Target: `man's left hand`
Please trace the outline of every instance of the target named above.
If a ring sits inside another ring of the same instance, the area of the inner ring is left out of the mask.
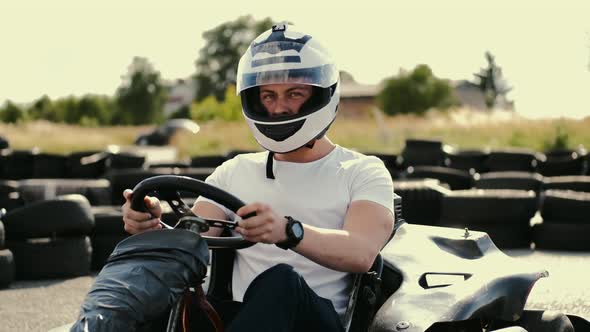
[[[235,230],[243,236],[247,240],[253,242],[258,242],[272,244],[285,241],[287,240],[286,229],[287,221],[285,217],[279,215],[267,204],[258,202],[245,205],[237,211],[237,215],[243,218],[245,216],[252,213],[256,213],[255,216],[240,220]]]

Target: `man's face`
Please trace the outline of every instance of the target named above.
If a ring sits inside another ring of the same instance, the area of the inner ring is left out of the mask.
[[[267,111],[270,117],[274,117],[285,116],[297,114],[300,110],[301,106],[312,96],[312,86],[301,84],[271,84],[269,85],[260,86],[260,101]]]

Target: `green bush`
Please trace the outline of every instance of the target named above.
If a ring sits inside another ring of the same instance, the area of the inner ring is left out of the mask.
[[[192,119],[199,122],[204,122],[216,119],[227,121],[236,121],[242,119],[242,111],[240,99],[236,94],[235,86],[231,85],[226,89],[224,101],[220,102],[212,95],[208,96],[200,102],[196,102],[191,105],[191,109],[190,111]]]
[[[387,79],[382,90],[377,97],[378,104],[385,113],[391,115],[412,113],[419,114],[423,114],[430,108],[446,109],[457,104],[453,95],[453,91],[448,81],[440,79],[434,76],[430,68],[426,65],[419,65],[411,72]]]

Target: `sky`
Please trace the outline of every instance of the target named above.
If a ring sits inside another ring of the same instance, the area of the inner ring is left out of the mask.
[[[256,19],[270,18],[276,21],[286,20],[295,23],[296,27],[318,39],[330,50],[340,69],[348,71],[361,83],[373,84],[398,73],[401,69],[410,70],[420,63],[429,65],[437,77],[454,80],[472,80],[474,74],[486,65],[485,52],[491,51],[509,84],[513,87],[508,97],[514,100],[516,112],[530,118],[559,117],[582,118],[590,115],[590,0],[529,1],[497,0],[492,1],[464,0],[402,1],[398,0],[366,1],[300,0],[295,1],[183,0],[86,0],[18,1],[0,0],[0,103],[9,100],[19,103],[30,102],[45,94],[53,99],[69,95],[81,96],[88,93],[113,95],[134,56],[147,57],[166,80],[190,77],[194,72],[199,50],[204,46],[203,32],[243,15],[251,15]]]

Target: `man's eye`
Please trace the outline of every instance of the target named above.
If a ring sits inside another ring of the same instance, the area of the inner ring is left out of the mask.
[[[262,100],[267,101],[269,101],[273,99],[272,95],[263,95],[262,98]]]

